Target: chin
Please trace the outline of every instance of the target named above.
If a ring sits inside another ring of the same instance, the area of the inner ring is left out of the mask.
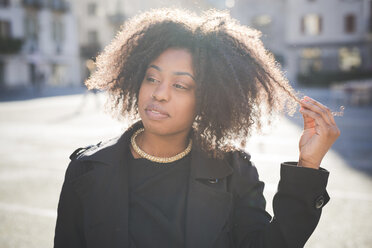
[[[146,130],[147,131],[161,135],[165,135],[170,131],[168,126],[165,121],[160,121],[148,120],[145,118],[141,118],[143,125]]]
[[[190,131],[191,127],[190,125],[189,129],[187,126],[177,128],[177,124],[172,124],[171,122],[167,123],[164,121],[154,121],[142,120],[142,122],[146,130],[147,131],[154,134],[162,136],[174,135],[183,133],[188,132]]]

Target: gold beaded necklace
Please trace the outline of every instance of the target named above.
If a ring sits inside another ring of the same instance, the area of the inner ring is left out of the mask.
[[[131,144],[135,152],[141,156],[142,157],[151,161],[159,163],[170,163],[180,159],[184,157],[191,151],[192,145],[192,140],[190,139],[189,143],[185,150],[180,153],[177,154],[177,155],[170,157],[164,157],[166,158],[153,156],[149,154],[148,154],[138,147],[135,140],[138,135],[139,134],[144,131],[144,128],[140,128],[132,135],[131,140]]]

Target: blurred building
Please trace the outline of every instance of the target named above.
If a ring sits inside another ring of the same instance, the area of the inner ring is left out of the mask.
[[[10,88],[15,87],[32,85],[40,88],[43,84],[50,85],[71,85],[80,83],[79,56],[75,24],[75,20],[67,2],[63,0],[0,0],[0,82],[1,86]]]
[[[100,0],[80,0],[71,2],[72,10],[77,18],[78,41],[78,45],[80,52],[80,62],[79,67],[82,77],[82,81],[94,70],[94,66],[93,60],[97,55],[110,41],[114,36],[116,31],[126,18],[126,15],[121,1],[113,0],[102,1]]]
[[[371,15],[372,9],[371,0],[277,0],[273,1],[267,0],[240,0],[235,3],[231,11],[232,15],[243,23],[254,27],[262,31],[264,44],[274,53],[286,72],[289,79],[294,82],[300,77],[310,77],[320,73],[331,76],[338,73],[356,72],[366,72],[371,73],[372,69],[371,23]]]
[[[338,72],[365,71],[372,69],[371,52],[371,42],[369,42],[371,9],[371,1],[363,0],[329,0],[325,1],[317,0],[289,0],[288,5],[286,31],[286,40],[288,52],[288,70],[295,73],[292,77],[299,75],[309,76],[315,72]]]
[[[287,0],[243,0],[237,1],[231,0],[225,4],[231,4],[231,14],[234,18],[238,19],[241,23],[260,30],[262,33],[261,39],[265,45],[275,56],[276,60],[282,64],[285,67],[287,63],[286,58],[286,37],[285,33],[286,27],[286,22]]]
[[[95,58],[114,37],[116,33],[125,20],[139,13],[153,8],[168,7],[181,7],[193,10],[197,12],[212,7],[213,5],[207,1],[201,0],[181,0],[169,2],[162,0],[139,0],[135,1],[129,0],[81,0],[77,1],[71,1],[71,4],[73,12],[77,18],[77,22],[78,36],[81,60],[80,61],[80,68],[83,78],[87,78],[92,71],[91,62]]]

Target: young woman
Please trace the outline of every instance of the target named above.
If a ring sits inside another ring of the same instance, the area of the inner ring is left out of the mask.
[[[113,111],[129,120],[138,120],[121,136],[106,142],[76,150],[71,156],[60,198],[55,236],[55,247],[139,247],[185,247],[189,248],[224,247],[303,247],[317,225],[323,207],[329,200],[326,187],[329,172],[320,167],[322,159],[340,133],[329,109],[318,102],[308,97],[298,100],[293,90],[283,76],[273,58],[264,48],[259,38],[259,32],[239,24],[225,12],[210,10],[199,16],[183,10],[169,9],[156,9],[139,15],[126,22],[114,40],[97,58],[97,70],[86,83],[88,87],[107,90],[111,97]],[[264,184],[259,179],[256,169],[250,161],[250,155],[237,147],[237,140],[243,144],[255,125],[260,127],[260,117],[264,114],[268,116],[281,110],[293,113],[298,102],[304,119],[304,130],[299,143],[300,153],[298,162],[281,162],[281,178],[278,189],[273,201],[274,218],[265,211]]]

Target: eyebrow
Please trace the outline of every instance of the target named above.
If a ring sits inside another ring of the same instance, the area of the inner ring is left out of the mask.
[[[195,80],[194,76],[187,72],[173,72],[174,75],[186,75],[190,76],[195,82]],[[155,69],[159,71],[163,71],[162,70],[161,68],[157,66],[152,64],[153,65],[149,65],[148,68],[150,68],[150,67]]]

